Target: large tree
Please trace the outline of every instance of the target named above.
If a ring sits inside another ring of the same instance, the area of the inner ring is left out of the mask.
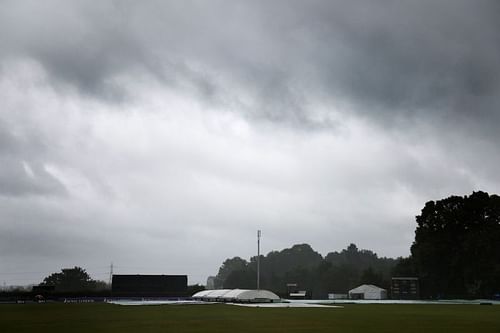
[[[225,284],[226,280],[231,274],[232,272],[237,271],[243,271],[247,269],[248,263],[247,261],[239,257],[235,257],[233,258],[225,260],[220,268],[218,273],[215,279],[215,288],[228,288]],[[233,279],[234,281],[234,276]]]
[[[421,280],[423,296],[442,297],[490,297],[496,292],[500,291],[500,197],[483,192],[475,192],[469,196],[452,196],[443,200],[427,202],[420,215],[416,217],[417,225],[414,242],[411,248],[412,260]]]
[[[61,270],[61,272],[55,273],[48,276],[43,280],[42,285],[51,285],[56,287],[56,291],[67,292],[81,291],[85,291],[97,289],[102,289],[104,284],[102,281],[97,281],[93,280],[87,272],[82,268],[76,266],[73,268],[66,268]]]

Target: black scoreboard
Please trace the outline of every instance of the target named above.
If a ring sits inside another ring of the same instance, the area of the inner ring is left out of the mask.
[[[178,297],[187,296],[187,275],[113,275],[112,280],[112,290],[113,296],[131,296],[142,297],[140,296],[155,297],[159,296],[166,297]]]
[[[391,283],[391,299],[399,299],[404,300],[406,299],[411,300],[420,299],[419,280],[417,277],[393,277]]]

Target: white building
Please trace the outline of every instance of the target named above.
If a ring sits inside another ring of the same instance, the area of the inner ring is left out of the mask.
[[[378,300],[387,299],[387,292],[385,289],[378,287],[374,285],[362,285],[349,291],[349,299],[357,299]]]

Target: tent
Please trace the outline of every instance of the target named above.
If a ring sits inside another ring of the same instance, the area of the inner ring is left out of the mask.
[[[387,292],[385,289],[378,287],[374,285],[367,285],[365,284],[353,289],[349,291],[349,298],[352,299],[358,299],[377,300],[386,299],[387,297]]]
[[[256,303],[277,302],[281,299],[275,294],[269,291],[265,290],[232,289],[219,289],[217,290],[205,290],[194,294],[192,298],[196,300],[206,301],[227,302],[237,302]]]

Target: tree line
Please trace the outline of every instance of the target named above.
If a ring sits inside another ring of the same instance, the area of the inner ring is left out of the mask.
[[[298,289],[307,291],[312,298],[325,298],[328,293],[344,293],[360,284],[367,283],[375,284],[389,289],[391,272],[396,263],[395,259],[378,257],[376,253],[369,250],[359,249],[355,244],[351,244],[341,251],[329,253],[324,257],[313,249],[309,244],[298,244],[281,251],[273,251],[265,256],[261,254],[260,261],[260,288],[271,290],[284,297],[288,291],[287,284],[297,284]],[[215,279],[215,288],[245,288],[254,289],[256,285],[257,256],[247,261],[239,257],[224,260]]]
[[[425,298],[485,298],[500,297],[500,197],[479,191],[467,196],[453,196],[440,200],[427,202],[421,212],[416,218],[415,240],[411,246],[411,256],[404,258],[381,258],[375,253],[369,250],[359,250],[355,244],[351,244],[340,252],[331,252],[324,257],[307,244],[299,244],[280,251],[274,251],[260,257],[261,278],[260,282],[261,288],[271,290],[281,295],[287,295],[287,284],[296,282],[301,290],[307,290],[312,298],[324,298],[329,293],[344,293],[361,284],[374,284],[389,290],[391,277],[418,277],[420,282],[420,295]],[[257,256],[247,260],[237,257],[225,260],[219,270],[214,282],[216,288],[247,288],[252,289],[256,287],[256,270]]]

